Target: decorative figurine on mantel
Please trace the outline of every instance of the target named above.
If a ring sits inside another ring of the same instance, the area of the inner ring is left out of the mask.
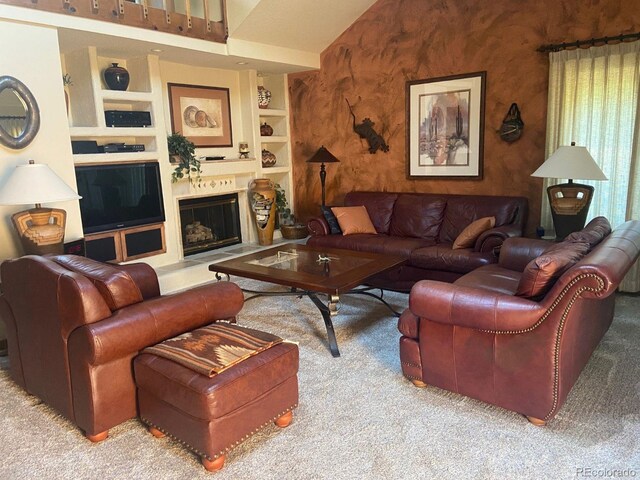
[[[250,150],[249,151],[248,143],[244,142],[240,142],[239,145],[239,157],[240,159],[244,159],[249,158],[249,154]]]

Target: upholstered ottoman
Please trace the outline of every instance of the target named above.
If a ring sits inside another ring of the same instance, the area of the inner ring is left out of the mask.
[[[147,349],[134,359],[134,371],[138,394],[139,415],[154,436],[161,437],[166,434],[179,441],[199,455],[205,468],[210,471],[222,469],[228,451],[271,422],[281,427],[287,427],[292,419],[292,411],[298,404],[298,347],[294,344],[283,341],[245,358],[211,377],[179,363],[180,359],[172,354],[159,356],[164,352]],[[196,344],[195,352],[199,355],[198,342],[206,344],[206,348],[216,347],[221,338],[209,334],[198,340],[186,339]],[[224,357],[232,348],[226,345],[222,350],[218,349],[213,356]],[[183,340],[202,328],[176,338]]]

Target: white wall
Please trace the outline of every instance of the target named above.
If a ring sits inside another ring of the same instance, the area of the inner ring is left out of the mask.
[[[56,29],[17,23],[0,20],[0,75],[10,75],[23,82],[32,92],[39,106],[41,118],[40,130],[31,144],[22,150],[13,150],[0,145],[0,184],[12,173],[16,165],[25,164],[32,158],[37,163],[46,163],[74,190],[76,185],[64,96],[57,33]],[[32,205],[21,206],[0,206],[0,261],[22,255],[21,247],[10,218],[13,213],[34,207]],[[73,240],[83,237],[78,200],[45,205],[51,207],[62,208],[67,211],[67,224],[65,241]]]

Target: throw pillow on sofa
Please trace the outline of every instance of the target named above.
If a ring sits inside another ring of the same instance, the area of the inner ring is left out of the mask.
[[[455,240],[451,249],[459,249],[472,247],[479,236],[484,232],[494,227],[496,222],[495,217],[483,217],[473,222],[462,231]]]
[[[561,242],[550,247],[541,255],[529,262],[525,268],[520,279],[515,295],[527,298],[538,299],[547,293],[552,287],[557,279],[566,271],[581,259],[582,259],[589,249],[589,244],[581,242]]]
[[[335,207],[331,208],[340,226],[343,235],[358,234],[366,233],[371,234],[375,234],[377,233],[366,209],[364,206],[354,206],[350,207]]]
[[[336,217],[333,213],[330,207],[323,206],[321,207],[323,215],[329,226],[331,234],[342,234],[342,231]]]

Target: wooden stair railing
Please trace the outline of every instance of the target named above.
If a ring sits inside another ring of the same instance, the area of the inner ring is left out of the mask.
[[[0,4],[16,6],[104,21],[124,25],[142,28],[222,43],[226,43],[227,35],[226,0],[219,0],[223,17],[221,21],[211,20],[208,0],[185,0],[185,13],[176,13],[174,0],[163,0],[164,9],[156,8],[149,5],[149,0],[139,0],[139,4],[128,0],[0,0]],[[192,2],[202,2],[204,18],[192,15]]]

